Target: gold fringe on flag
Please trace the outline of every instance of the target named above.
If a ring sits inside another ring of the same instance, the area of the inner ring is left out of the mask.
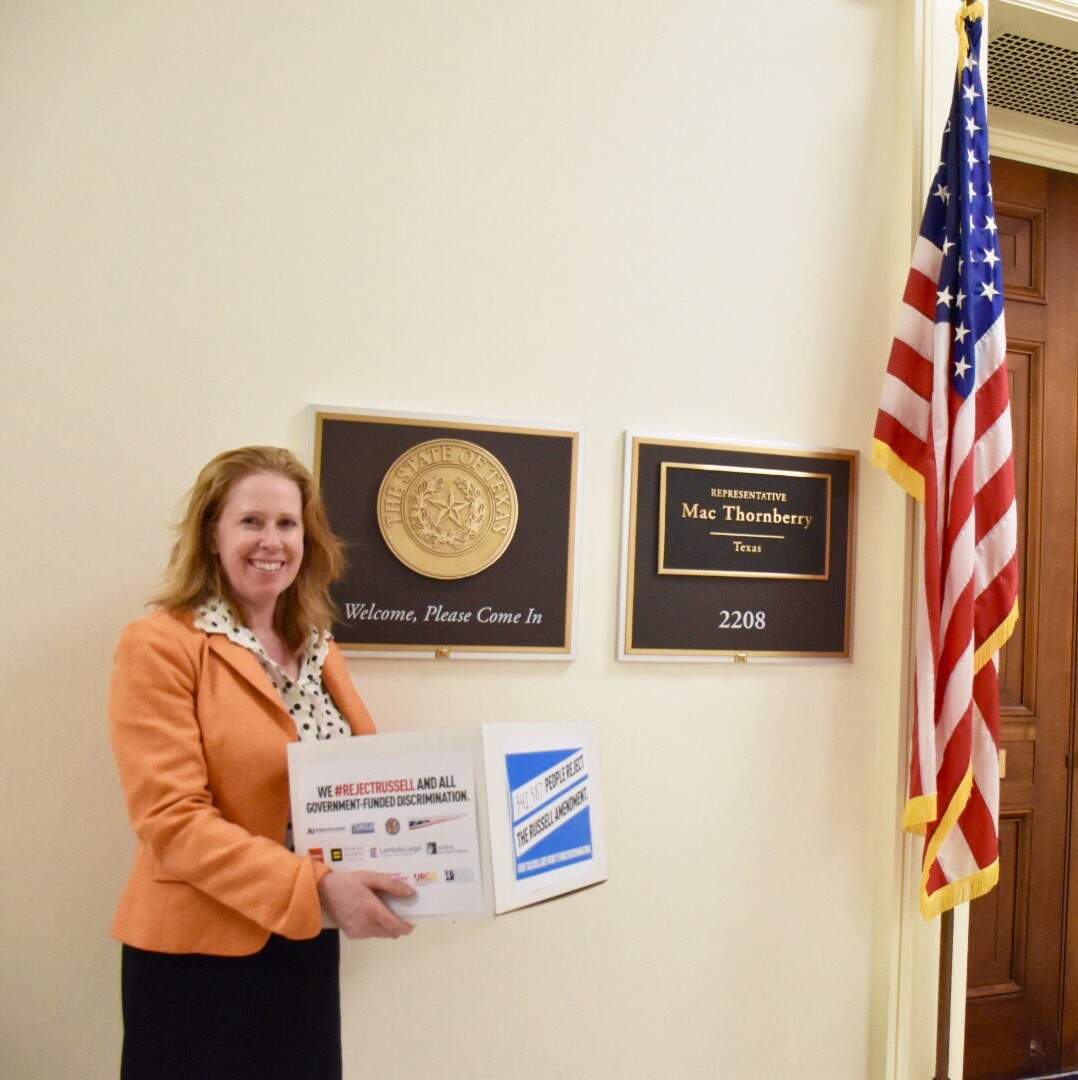
[[[926,893],[928,873],[923,875],[920,906],[923,917],[930,921],[945,911],[984,895],[997,885],[999,877],[999,863],[998,859],[987,867],[978,871],[972,875],[944,887],[930,897]]]
[[[942,816],[931,839],[927,844],[924,852],[921,894],[921,909],[926,919],[931,919],[941,911],[954,906],[953,904],[944,904],[941,896],[971,880],[985,871],[946,886],[930,897],[927,891],[930,872],[937,859],[944,842],[956,826],[961,815],[969,800],[973,785],[973,771],[970,763],[950,802]],[[938,908],[933,914],[928,914],[928,908]]]
[[[1007,641],[1011,635],[1019,619],[1019,613],[1018,604],[1016,599],[1011,611],[1006,618],[976,651],[974,659],[974,672],[979,671]]]
[[[915,797],[908,800],[905,806],[903,816],[903,830],[925,837],[928,822],[935,820],[937,815],[937,797],[934,793]]]
[[[873,464],[888,473],[895,482],[920,503],[924,503],[924,477],[904,461],[887,444],[876,438],[873,445]]]
[[[920,907],[925,920],[933,919],[943,912],[987,893],[998,883],[999,873],[998,857],[993,863],[964,878],[946,885],[930,896],[928,890],[930,872],[946,839],[956,826],[961,815],[970,798],[973,782],[972,764],[970,765],[924,853],[920,898]],[[911,804],[924,801],[935,797],[923,797],[917,800],[911,800]],[[912,806],[907,805],[907,817]]]

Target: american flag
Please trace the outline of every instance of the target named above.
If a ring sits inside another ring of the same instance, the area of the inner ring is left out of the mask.
[[[918,591],[915,712],[910,784],[903,825],[925,836],[920,904],[927,919],[990,890],[998,880],[999,729],[998,652],[1017,622],[1017,530],[1000,255],[990,179],[986,107],[979,62],[981,23],[968,6],[960,18],[969,42],[958,71],[939,164],[916,243],[876,424],[873,459],[924,506],[923,580]]]

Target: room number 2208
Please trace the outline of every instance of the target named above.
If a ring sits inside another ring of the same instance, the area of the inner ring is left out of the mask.
[[[766,627],[766,611],[730,611],[725,609],[720,611],[720,620],[717,626],[721,629],[736,629],[761,630]]]

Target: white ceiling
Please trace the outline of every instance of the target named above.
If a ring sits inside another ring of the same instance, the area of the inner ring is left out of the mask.
[[[989,94],[989,116],[994,151],[1015,156],[1031,156],[1015,152],[1015,145],[1026,142],[1035,148],[1056,146],[1061,155],[1078,155],[1078,94],[1071,89],[1078,86],[1078,0],[990,0],[988,17],[989,51],[987,70]],[[1001,108],[998,103],[1001,99],[1013,107]],[[994,68],[998,67],[998,82],[994,82]]]

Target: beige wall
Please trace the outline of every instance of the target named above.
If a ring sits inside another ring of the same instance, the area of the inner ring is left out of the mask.
[[[493,720],[598,719],[602,724],[611,879],[599,889],[487,923],[423,929],[406,942],[349,944],[343,976],[349,1077],[881,1077],[897,979],[896,809],[905,514],[903,498],[866,459],[909,244],[913,98],[912,17],[896,0],[826,0],[769,6],[718,0],[647,2],[154,0],[8,0],[0,6],[0,440],[3,456],[3,691],[0,1075],[31,1079],[115,1076],[119,1040],[117,948],[107,929],[132,849],[104,726],[111,649],[122,626],[138,614],[168,551],[166,524],[198,467],[219,449],[258,440],[302,448],[308,402],[582,424],[586,431],[579,654],[573,663],[352,661],[352,673],[385,731]],[[728,665],[619,664],[614,660],[623,429],[860,449],[854,662]]]

